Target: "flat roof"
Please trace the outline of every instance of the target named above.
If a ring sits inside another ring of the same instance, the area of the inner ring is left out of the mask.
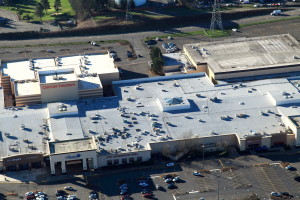
[[[37,94],[38,90],[36,84],[29,81],[36,80],[36,81],[40,80],[40,83],[55,83],[71,81],[75,81],[79,80],[79,89],[83,90],[87,89],[91,89],[102,88],[101,80],[99,80],[98,74],[102,74],[119,73],[118,69],[115,67],[113,59],[106,53],[104,54],[83,55],[73,56],[68,56],[56,58],[48,58],[36,59],[24,61],[7,62],[2,64],[2,71],[3,75],[11,77],[12,81],[16,81],[23,82],[22,84],[16,84],[16,92],[19,96],[26,95]],[[38,78],[36,74],[40,75]],[[36,70],[39,73],[35,73]],[[56,76],[58,78],[53,78]]]
[[[5,109],[1,106],[0,111],[0,157],[12,156],[14,155],[30,153],[46,153],[46,144],[48,137],[47,133],[42,127],[45,122],[47,118],[47,110],[44,105],[34,105],[30,106],[15,108],[9,108]],[[1,94],[4,91],[1,89]]]
[[[49,146],[50,154],[58,154],[75,152],[86,151],[95,150],[97,149],[93,141],[93,138],[81,138],[83,139],[70,140],[66,141],[50,142],[49,141]]]
[[[78,89],[81,90],[93,89],[102,88],[102,85],[100,80],[98,76],[96,77],[86,77],[78,78]]]
[[[62,102],[69,107],[64,111],[59,111],[59,103],[38,105],[22,107],[18,110],[0,108],[0,129],[2,136],[0,153],[2,157],[24,153],[33,152],[23,140],[28,138],[32,145],[37,146],[37,151],[45,152],[45,143],[46,139],[65,141],[93,137],[98,138],[97,148],[100,148],[102,153],[113,153],[118,149],[124,152],[147,150],[148,143],[195,137],[206,137],[218,135],[235,134],[242,139],[254,134],[269,135],[279,133],[287,128],[282,125],[281,113],[285,113],[289,116],[300,116],[300,104],[294,104],[290,99],[298,99],[299,88],[294,86],[300,81],[300,77],[273,79],[231,84],[213,85],[204,73],[197,73],[172,76],[118,81],[113,83],[116,96],[91,99],[84,99]],[[166,112],[161,111],[157,99],[175,98],[180,96],[189,103],[190,107],[186,109],[176,109]],[[281,102],[281,106],[275,106],[270,91],[284,91],[294,97],[288,99],[282,98],[276,99]],[[73,146],[69,145],[71,149],[63,149],[55,152],[73,151]],[[10,151],[9,146],[19,148],[19,152]],[[8,138],[4,133],[9,133],[14,137]],[[49,132],[42,132],[45,125]],[[23,123],[26,128],[20,129]],[[79,151],[81,147],[74,146]]]
[[[164,66],[182,65],[181,66],[189,65],[189,63],[187,59],[183,53],[166,53],[168,54],[163,54],[163,57],[165,62]]]
[[[282,35],[265,36],[261,37],[241,38],[228,39],[221,41],[206,42],[191,44],[185,44],[184,47],[197,64],[207,63],[212,70],[216,73],[234,72],[255,69],[272,68],[293,65],[300,65],[300,43],[287,33]]]
[[[40,75],[39,77],[40,79],[40,83],[46,84],[51,83],[58,83],[72,81],[76,81],[77,79],[76,75],[72,72],[68,72],[70,73],[58,73],[54,74],[54,73]]]
[[[40,85],[39,82],[28,82],[22,83],[18,82],[14,82],[15,88],[15,95],[18,96],[35,95],[37,95],[41,93],[40,89]]]
[[[77,102],[70,101],[69,102],[57,103],[50,103],[47,105],[49,114],[49,118],[48,120],[50,131],[50,136],[51,140],[59,141],[64,140],[70,140],[84,138],[84,135],[85,136],[81,127],[79,118],[78,113],[78,109],[76,103]]]
[[[300,127],[300,115],[296,116],[289,116],[289,117],[294,124],[298,127]]]

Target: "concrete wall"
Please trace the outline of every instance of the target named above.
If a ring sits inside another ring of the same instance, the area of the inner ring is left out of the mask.
[[[215,79],[218,80],[233,78],[245,77],[263,75],[275,74],[284,73],[298,71],[300,71],[300,65],[295,65],[297,66],[289,67],[275,68],[275,67],[271,69],[270,68],[268,69],[261,68],[260,70],[253,71],[247,70],[233,73],[229,72],[224,74],[221,74],[215,73]]]
[[[92,150],[90,151],[79,152],[60,154],[56,154],[50,155],[50,162],[51,174],[55,174],[55,163],[61,162],[62,173],[66,173],[66,161],[77,160],[82,160],[83,166],[83,170],[87,170],[87,159],[93,159],[93,164],[94,168],[97,168],[97,155],[96,150]],[[79,155],[81,156],[78,156]]]
[[[166,141],[154,143],[150,143],[148,147],[152,149],[153,154],[162,152],[171,153],[176,151],[178,152],[186,150],[188,148],[193,148],[197,149],[202,148],[202,145],[206,146],[205,147],[205,151],[212,151],[226,147],[232,145],[238,145],[237,139],[235,134],[232,134],[228,135],[221,135],[217,136],[205,137],[189,139]]]
[[[290,137],[292,136],[286,136],[288,137],[287,142],[288,143],[294,144],[290,146],[300,146],[300,131],[299,129],[292,121],[288,116],[283,115],[283,113],[279,112],[281,113],[278,113],[282,115],[281,118],[282,122],[286,125],[285,126],[292,130],[293,134],[295,137],[294,142]]]
[[[78,81],[70,81],[66,82],[57,83],[45,84],[40,84],[42,101],[43,103],[47,102],[51,102],[56,101],[74,99],[78,99]]]
[[[119,72],[115,72],[113,73],[108,73],[102,74],[98,74],[99,77],[102,85],[111,85],[112,83],[112,81],[116,81],[120,79],[119,74]]]
[[[98,167],[99,167],[107,166],[107,161],[110,160],[114,163],[114,160],[119,160],[119,164],[122,164],[122,159],[127,159],[127,163],[129,163],[129,158],[134,158],[135,163],[136,162],[138,157],[142,157],[142,162],[147,161],[149,161],[151,158],[151,150],[146,150],[144,151],[139,151],[122,153],[112,154],[101,155],[100,152],[97,156],[98,162]]]

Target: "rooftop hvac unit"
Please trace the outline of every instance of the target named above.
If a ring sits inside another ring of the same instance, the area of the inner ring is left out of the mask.
[[[23,124],[22,123],[20,129],[23,130],[25,129],[25,125]]]

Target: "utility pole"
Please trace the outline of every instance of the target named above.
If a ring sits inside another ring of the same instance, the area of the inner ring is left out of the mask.
[[[223,31],[223,27],[221,15],[220,8],[220,0],[214,0],[212,16],[211,21],[210,29],[212,32],[217,28],[218,28]]]
[[[221,200],[219,198],[219,178],[220,178],[218,174],[217,178],[218,176],[217,182],[218,180],[217,185],[217,200]]]
[[[203,150],[202,148],[203,153],[202,158],[203,170],[204,168],[204,155],[205,145],[202,145]]]

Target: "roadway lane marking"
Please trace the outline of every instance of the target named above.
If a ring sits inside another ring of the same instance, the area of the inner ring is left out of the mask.
[[[172,195],[174,199],[175,200],[176,200],[176,198],[174,194]]]

